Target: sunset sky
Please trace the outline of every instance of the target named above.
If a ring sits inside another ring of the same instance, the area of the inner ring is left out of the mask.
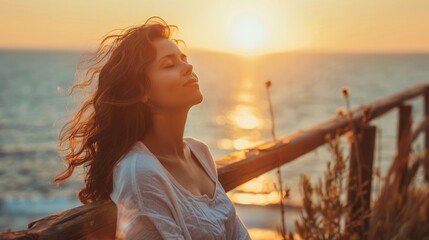
[[[125,1],[101,0],[84,1],[80,0],[68,1],[49,0],[37,1],[0,1],[0,27],[1,31],[0,48],[74,49],[85,49],[93,47],[105,33],[111,30],[141,24],[150,16],[157,15],[165,19],[167,23],[179,26],[178,37],[184,40],[190,48],[200,48],[242,54],[260,54],[279,51],[294,51],[298,50],[348,52],[385,52],[394,51],[429,52],[429,1],[423,0],[408,1],[390,0],[365,1],[359,0],[305,0],[289,1],[285,0],[221,1],[184,0],[180,1],[166,0],[142,1],[133,0]]]

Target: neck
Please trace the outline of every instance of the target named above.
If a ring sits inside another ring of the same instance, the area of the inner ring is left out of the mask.
[[[183,139],[184,129],[187,118],[188,111],[184,111],[183,109],[179,111],[157,112],[152,115],[152,127],[146,134],[142,140],[146,146],[150,147],[153,153],[161,158],[185,159],[186,157],[184,151],[184,144]]]

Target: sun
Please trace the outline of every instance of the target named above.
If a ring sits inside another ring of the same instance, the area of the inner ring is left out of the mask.
[[[265,43],[267,35],[267,28],[262,18],[255,14],[251,12],[244,13],[238,14],[231,20],[230,27],[231,34],[230,35],[231,40],[235,47],[241,52],[247,54],[251,54],[256,52],[263,48],[263,44]]]

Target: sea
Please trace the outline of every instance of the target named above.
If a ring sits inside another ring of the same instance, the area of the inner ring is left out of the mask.
[[[347,106],[342,93],[342,88],[348,88],[351,109],[423,83],[429,83],[429,53],[340,53],[318,52],[282,52],[250,57],[201,49],[189,49],[188,59],[199,79],[203,101],[190,109],[184,135],[200,139],[208,144],[215,160],[232,153],[273,139],[272,128],[278,138],[302,129],[308,128],[334,117],[338,108]],[[57,150],[59,131],[79,106],[82,96],[65,96],[60,93],[66,91],[78,77],[77,66],[83,51],[55,50],[20,50],[2,49],[0,53],[0,231],[13,231],[26,229],[29,222],[59,212],[82,205],[76,195],[83,186],[83,171],[79,168],[70,179],[57,186],[53,182],[54,176],[66,168],[65,160]],[[235,205],[238,213],[254,239],[276,239],[276,228],[281,222],[278,194],[273,185],[278,181],[276,168],[228,192],[229,196]],[[286,201],[285,221],[288,231],[294,231],[294,222],[301,217],[301,176],[308,175],[314,183],[322,176],[328,161],[332,159],[328,146],[324,145],[280,167],[284,186],[290,188],[290,196]],[[396,152],[398,113],[396,109],[371,122],[378,127],[376,143],[375,164],[382,174],[386,172]],[[409,101],[412,106],[414,124],[423,118],[423,98],[419,97]],[[419,136],[413,145],[413,151],[423,150],[423,137]],[[379,190],[381,179],[374,179],[373,188]],[[347,142],[343,141],[345,155],[349,152]],[[269,100],[272,105],[274,126],[272,121]],[[271,86],[267,89],[266,81],[271,81]]]

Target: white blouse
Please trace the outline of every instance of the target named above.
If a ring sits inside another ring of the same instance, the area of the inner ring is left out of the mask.
[[[250,239],[247,229],[240,218],[218,179],[217,169],[208,145],[202,141],[193,137],[184,137],[184,142],[196,157],[210,177],[216,184],[214,194],[212,198],[206,195],[195,195],[176,181],[174,177],[169,173],[150,150],[139,140],[128,153],[123,155],[115,167],[113,173],[113,190],[110,197],[117,207],[116,239],[201,239],[208,240],[231,239],[235,240]]]

